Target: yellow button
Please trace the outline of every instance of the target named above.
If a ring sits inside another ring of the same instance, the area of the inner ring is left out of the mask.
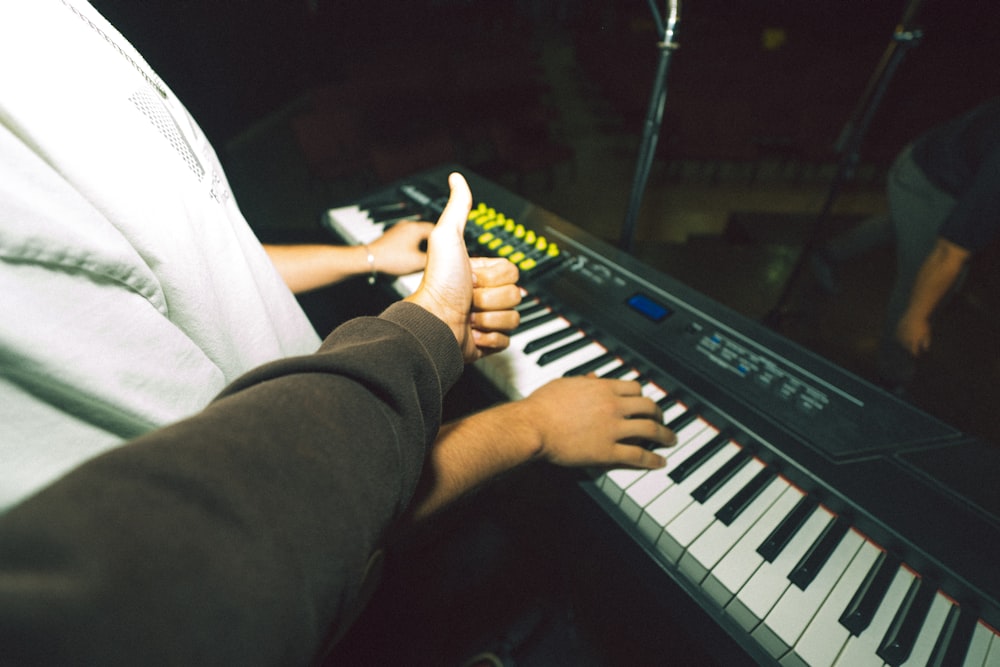
[[[517,251],[512,254],[508,257],[509,261],[516,264],[520,262],[525,258],[525,254],[521,251]]]
[[[505,231],[509,233],[513,233],[516,227],[515,221],[511,219],[507,219],[505,226]]]
[[[478,242],[481,244],[485,244],[494,238],[493,234],[489,232],[485,232],[478,237]]]
[[[528,230],[525,235],[524,241],[529,245],[534,245],[536,238],[536,233],[532,230]]]
[[[554,257],[559,255],[559,249],[557,244],[553,243],[548,246],[546,251],[549,256]]]
[[[511,254],[514,250],[513,246],[509,245],[505,245],[498,250],[497,253],[500,257],[505,257]]]
[[[517,224],[513,231],[514,237],[520,239],[525,237],[526,231],[523,225]]]
[[[547,248],[548,244],[546,237],[540,236],[535,244],[535,248],[541,251],[543,251]]]
[[[503,239],[499,238],[494,238],[487,246],[490,250],[495,250],[503,244]]]
[[[535,267],[537,263],[534,259],[528,258],[518,264],[518,267],[522,270],[527,271]]]

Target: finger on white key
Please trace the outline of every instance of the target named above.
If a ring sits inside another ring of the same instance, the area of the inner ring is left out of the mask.
[[[657,452],[666,455],[667,463],[665,467],[649,471],[649,474],[637,479],[625,489],[619,502],[624,514],[633,521],[637,521],[644,507],[674,484],[668,473],[695,452],[713,437],[717,430],[706,422],[700,420],[675,433],[678,442],[672,449]]]

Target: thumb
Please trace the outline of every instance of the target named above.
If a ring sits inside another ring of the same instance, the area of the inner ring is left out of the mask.
[[[470,281],[467,250],[464,240],[464,229],[471,209],[472,195],[467,182],[461,174],[453,173],[449,176],[450,197],[428,239],[427,265],[424,278],[431,277],[437,282],[451,282],[452,275],[457,271]]]
[[[423,307],[443,321],[450,327],[463,351],[463,355],[467,361],[473,360],[476,351],[470,328],[469,319],[473,293],[473,276],[464,237],[464,230],[473,198],[464,177],[454,172],[449,176],[450,198],[428,239],[427,264],[419,288],[406,299]]]
[[[448,181],[450,192],[448,201],[437,223],[436,228],[458,240],[462,241],[465,227],[472,204],[472,195],[467,182],[461,174],[454,172],[449,175]]]

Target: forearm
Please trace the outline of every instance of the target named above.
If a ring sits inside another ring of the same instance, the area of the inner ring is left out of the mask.
[[[503,404],[444,427],[430,449],[421,483],[407,516],[410,521],[419,521],[491,478],[531,461],[540,459],[563,467],[622,466],[654,468],[664,465],[663,457],[647,449],[658,445],[668,447],[676,442],[675,435],[664,426],[662,413],[652,400],[641,395],[640,383],[577,377],[557,379],[538,389],[527,398],[516,402]]]
[[[318,355],[277,362],[246,376],[198,416],[134,441],[88,463],[0,517],[0,641],[5,657],[28,664],[308,664],[327,632],[351,608],[369,557],[390,521],[401,513],[417,483],[424,447],[436,434],[441,391],[456,379],[462,365],[452,335],[440,321],[416,318],[428,336],[379,320],[370,328],[353,323],[334,332]]]
[[[919,270],[913,287],[905,317],[928,319],[956,281],[970,253],[962,247],[943,239],[938,239],[933,249]]]
[[[265,245],[264,248],[284,281],[294,293],[301,293],[331,285],[353,276],[367,274],[373,269],[368,259],[368,249],[364,246],[318,245]]]
[[[523,401],[500,404],[490,409],[442,426],[437,438],[428,450],[422,478],[406,516],[407,522],[419,522],[493,478],[537,458],[541,452],[542,443],[540,434],[535,427],[537,415],[531,414],[530,404]]]

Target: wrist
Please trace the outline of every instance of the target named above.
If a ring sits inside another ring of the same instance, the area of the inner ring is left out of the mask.
[[[907,309],[900,318],[900,323],[917,323],[930,321],[930,311],[918,308],[912,307]]]
[[[516,401],[510,402],[497,409],[511,432],[510,442],[517,450],[517,456],[520,462],[533,461],[546,458],[546,447],[543,425],[547,423],[551,416],[536,408],[535,402],[529,397]]]
[[[362,248],[364,252],[367,271],[367,281],[369,285],[374,285],[377,278],[376,261],[375,256],[370,245],[366,243]]]

